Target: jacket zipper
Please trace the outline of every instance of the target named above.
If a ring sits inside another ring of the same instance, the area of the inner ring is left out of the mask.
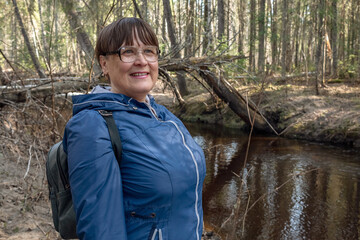
[[[153,116],[158,120],[162,122],[168,122],[172,123],[180,134],[182,138],[183,144],[185,147],[189,152],[191,156],[196,169],[196,175],[197,179],[195,191],[196,200],[195,201],[195,211],[197,219],[197,223],[196,232],[197,240],[200,240],[199,234],[200,218],[198,211],[198,204],[199,198],[198,194],[199,180],[199,174],[198,165],[196,161],[193,153],[186,143],[184,135],[177,124],[173,121],[171,120],[167,121],[163,121],[157,117],[156,111],[152,108],[150,104],[146,104]]]
[[[198,166],[192,151],[191,150],[188,146],[185,141],[185,137],[176,123],[170,120],[169,122],[170,122],[176,127],[182,138],[183,142],[183,144],[190,154],[194,163],[196,170],[197,181],[196,183],[195,194],[196,198],[195,203],[195,211],[197,219],[197,223],[196,232],[197,240],[201,240],[199,239],[199,235],[200,217],[198,211],[198,206],[197,208],[199,198],[198,194],[199,180],[199,173]]]

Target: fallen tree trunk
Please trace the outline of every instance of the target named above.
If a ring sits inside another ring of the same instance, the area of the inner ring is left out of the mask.
[[[272,133],[277,133],[275,129],[266,121],[266,118],[261,115],[256,106],[244,97],[223,78],[218,78],[215,74],[211,72],[207,66],[213,65],[216,59],[218,63],[244,58],[240,56],[233,57],[226,57],[221,59],[217,58],[212,59],[210,58],[191,58],[186,61],[182,60],[174,61],[167,63],[162,62],[161,66],[163,70],[172,71],[195,71],[201,76],[220,99],[227,103],[231,110],[236,114],[246,123],[251,126],[253,117],[255,117],[254,125],[254,129],[258,131]]]
[[[175,85],[171,83],[170,77],[167,71],[185,71],[189,72],[193,71],[197,72],[217,95],[221,99],[228,104],[231,110],[250,126],[251,126],[252,120],[255,117],[254,129],[258,131],[267,132],[276,132],[270,125],[257,109],[257,107],[244,97],[223,78],[219,78],[207,68],[215,63],[219,64],[230,61],[243,58],[240,56],[230,57],[232,56],[226,56],[221,58],[197,58],[181,59],[163,60],[159,62],[160,72],[170,84],[181,105],[183,105],[184,101],[178,93]],[[68,78],[38,79],[24,80],[25,86],[20,88],[19,86],[11,88],[7,87],[0,90],[0,103],[4,104],[8,101],[17,102],[24,102],[28,97],[44,98],[53,94],[64,94],[77,91],[86,92],[89,86],[88,79],[82,78]],[[100,81],[92,81],[90,86],[96,85]],[[25,84],[38,82],[35,85],[28,86]]]
[[[255,117],[254,125],[254,129],[258,131],[271,133],[273,130],[262,115],[261,115],[257,109],[257,107],[250,103],[251,102],[239,94],[237,90],[230,85],[227,81],[221,78],[216,77],[215,74],[208,70],[200,70],[199,73],[200,75],[214,91],[220,99],[227,103],[231,110],[241,118],[247,125],[251,126],[253,118]]]
[[[86,79],[82,78],[68,78],[65,80],[60,79],[62,78],[53,79],[53,85],[50,78],[44,78],[46,79],[41,79],[41,83],[36,85],[32,82],[39,79],[24,80],[28,84],[24,86],[14,85],[16,86],[2,86],[0,89],[0,104],[4,104],[8,102],[24,102],[30,97],[41,98],[45,98],[52,95],[52,93],[57,94],[67,94],[67,93],[80,91],[83,92],[87,89],[89,84]]]

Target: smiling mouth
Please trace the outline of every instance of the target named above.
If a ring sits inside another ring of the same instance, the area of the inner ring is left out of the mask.
[[[129,75],[134,76],[136,77],[137,76],[145,76],[149,74],[147,73],[134,73]]]

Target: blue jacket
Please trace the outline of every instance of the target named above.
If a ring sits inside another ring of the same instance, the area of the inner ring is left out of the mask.
[[[80,239],[92,240],[167,240],[201,240],[203,222],[202,199],[202,186],[205,176],[206,167],[203,151],[195,142],[181,121],[177,118],[164,107],[155,103],[154,99],[150,97],[149,104],[139,102],[124,95],[111,93],[98,93],[73,97],[73,116],[66,126],[63,143],[68,156],[70,184],[72,189],[73,201],[77,219],[77,233]],[[117,126],[120,134],[123,148],[122,153],[122,161],[120,170],[111,145],[106,123],[100,114],[96,110],[100,109],[112,111]]]

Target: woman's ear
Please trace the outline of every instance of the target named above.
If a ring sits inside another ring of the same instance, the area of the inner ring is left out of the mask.
[[[107,61],[107,57],[102,55],[100,55],[99,58],[99,63],[103,72],[104,75],[107,75],[108,73]]]

